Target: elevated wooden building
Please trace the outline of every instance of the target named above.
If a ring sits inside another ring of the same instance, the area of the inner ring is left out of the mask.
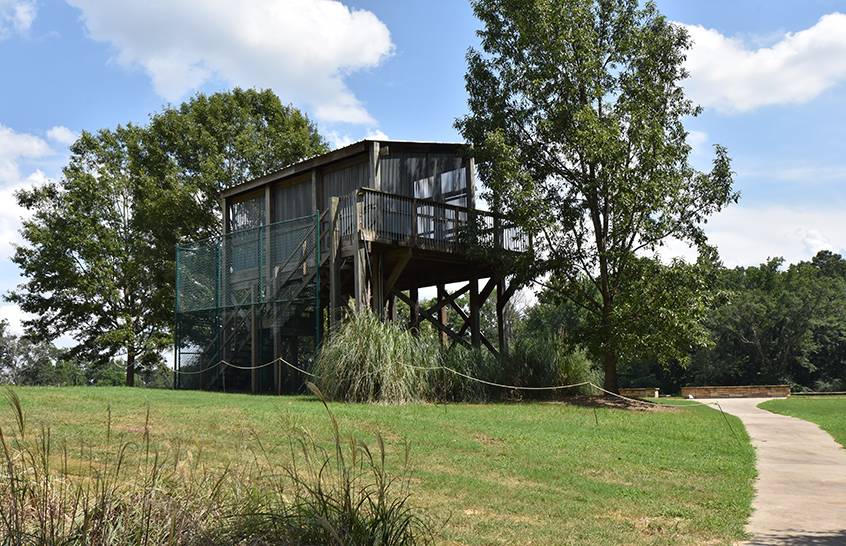
[[[483,346],[496,353],[504,348],[502,309],[514,291],[489,263],[471,258],[470,246],[482,242],[519,253],[529,243],[499,217],[475,208],[474,161],[463,154],[464,145],[454,144],[364,140],[224,191],[222,197],[223,235],[218,239],[178,247],[177,260],[177,387],[273,393],[293,392],[302,386],[301,370],[308,370],[326,330],[343,318],[343,307],[366,308],[396,321],[398,305],[407,305],[411,328],[426,320],[441,332],[444,343]],[[480,330],[479,309],[495,293],[500,339],[488,340]],[[436,304],[425,309],[420,307],[419,290],[433,286]],[[458,330],[447,327],[446,310],[461,316]],[[456,305],[455,299],[468,293],[469,310]]]

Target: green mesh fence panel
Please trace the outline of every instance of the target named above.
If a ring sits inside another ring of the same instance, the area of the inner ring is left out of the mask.
[[[318,217],[312,216],[227,234],[222,237],[179,246],[177,250],[176,321],[176,388],[255,392],[292,392],[302,386],[303,376],[287,364],[306,370],[311,364],[319,341],[320,315]]]

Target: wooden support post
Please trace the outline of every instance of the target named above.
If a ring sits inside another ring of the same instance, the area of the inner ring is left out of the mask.
[[[251,324],[250,328],[251,344],[251,392],[256,395],[259,389],[259,383],[258,370],[260,355],[259,330],[258,320],[257,303],[253,303],[250,307],[251,313]]]
[[[390,253],[392,260],[398,257],[398,261],[394,267],[390,275],[384,283],[383,288],[383,294],[387,299],[396,300],[391,295],[395,285],[402,273],[405,269],[411,258],[412,254],[412,248],[406,248],[401,250]],[[394,312],[394,321],[395,319],[395,310]]]
[[[497,316],[500,350],[503,354],[507,354],[508,350],[509,333],[506,328],[505,321],[505,310],[508,303],[516,291],[518,286],[515,282],[508,286],[505,278],[500,278],[497,284]]]
[[[441,345],[444,350],[447,346],[447,335],[445,331],[447,324],[447,311],[445,305],[441,305],[446,299],[446,292],[444,284],[437,284],[437,301],[440,306],[438,312],[438,318],[439,322],[443,327],[441,335]]]
[[[504,299],[505,291],[505,280],[500,278],[497,284],[496,315],[497,319],[497,330],[500,353],[503,355],[508,355],[508,342],[505,329],[504,316],[504,309],[505,303]]]
[[[475,348],[481,347],[481,327],[480,322],[481,305],[478,286],[478,274],[475,267],[471,266],[469,274],[470,292],[469,299],[470,311],[469,320],[470,318],[471,345]]]
[[[395,295],[391,294],[388,298],[387,302],[388,312],[388,318],[392,323],[396,324],[398,320],[397,300]]]
[[[360,313],[365,311],[369,307],[369,302],[367,296],[366,275],[367,261],[367,251],[362,230],[362,200],[363,195],[359,192],[356,196],[354,222],[354,243],[355,247],[354,256],[354,286],[355,310]]]
[[[282,348],[281,331],[279,323],[281,319],[275,310],[279,303],[275,303],[270,306],[275,311],[270,314],[273,320],[272,331],[274,350],[273,382],[275,393],[281,395],[282,374],[281,361],[279,360],[282,355]]]
[[[369,150],[369,161],[370,159],[369,174],[368,187],[381,192],[381,181],[379,165],[380,149],[380,143],[376,141],[372,141]]]
[[[375,252],[370,254],[370,258],[372,269],[370,278],[371,310],[378,316],[384,318],[385,314],[385,309],[384,305],[385,301],[384,285],[383,256],[383,252]]]
[[[409,327],[415,335],[419,335],[420,314],[419,299],[419,293],[416,285],[409,290],[410,301],[409,306],[409,315],[410,321]]]
[[[329,250],[330,254],[329,288],[330,298],[330,313],[329,318],[330,330],[335,330],[340,323],[341,311],[340,252],[339,202],[339,197],[331,197],[329,221],[331,226],[330,233],[330,246]]]

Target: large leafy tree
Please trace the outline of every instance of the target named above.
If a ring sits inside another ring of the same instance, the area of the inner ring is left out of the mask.
[[[141,128],[130,125],[93,134],[84,132],[72,147],[70,164],[63,169],[63,180],[17,193],[19,204],[32,212],[32,217],[23,222],[22,235],[27,244],[17,248],[13,259],[28,280],[8,297],[35,318],[24,322],[34,338],[51,340],[67,334],[79,343],[70,349],[70,355],[94,363],[107,361],[118,353],[126,358],[127,384],[132,385],[135,367],[153,365],[170,342],[163,295],[157,288],[147,250],[152,243],[144,226],[138,222],[138,204],[132,156],[141,136]]]
[[[472,0],[473,10],[485,26],[479,33],[482,49],[468,51],[467,87],[471,113],[457,121],[457,127],[474,147],[487,199],[495,210],[506,214],[533,237],[534,247],[522,271],[535,278],[546,279],[548,288],[587,311],[581,333],[587,347],[604,363],[606,390],[617,392],[617,365],[620,359],[655,357],[665,362],[682,357],[707,339],[698,323],[708,306],[704,265],[713,261],[701,224],[735,199],[728,155],[719,145],[710,175],[692,169],[682,120],[700,111],[684,96],[681,84],[686,75],[682,64],[690,41],[684,29],[667,21],[650,1],[641,9],[637,0]],[[657,253],[666,241],[678,239],[706,251],[702,264],[662,263]]]
[[[307,117],[293,107],[283,105],[271,91],[235,90],[210,96],[199,95],[179,107],[170,107],[153,116],[147,126],[129,125],[95,133],[84,132],[71,149],[72,156],[61,180],[17,193],[18,203],[33,213],[21,229],[25,244],[17,248],[13,261],[19,265],[27,282],[5,297],[35,317],[25,323],[34,339],[51,340],[66,334],[78,341],[69,354],[97,366],[122,355],[127,363],[126,385],[133,385],[136,369],[154,369],[171,340],[174,297],[175,244],[214,235],[220,231],[220,193],[223,189],[328,150],[327,144]]]
[[[329,146],[312,121],[295,107],[283,104],[271,90],[236,90],[207,96],[200,94],[177,107],[170,107],[152,116],[144,135],[143,155],[140,159],[145,181],[146,212],[152,216],[151,223],[163,227],[155,235],[164,242],[175,244],[181,238],[195,240],[220,234],[220,191],[283,168],[304,159],[330,151]]]
[[[782,269],[783,259],[775,258],[759,266],[726,270],[720,274],[722,288],[732,294],[730,300],[710,313],[708,324],[715,346],[696,353],[690,375],[694,381],[721,384],[747,383],[752,384],[792,383],[812,388],[844,382],[846,377],[846,262],[840,256],[827,251],[820,251],[811,262],[801,262]]]

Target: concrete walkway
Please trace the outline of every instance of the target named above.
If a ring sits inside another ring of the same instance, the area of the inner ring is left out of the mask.
[[[752,539],[740,544],[750,546],[778,545],[797,546],[825,546],[846,545],[846,451],[816,425],[796,418],[779,415],[757,408],[758,404],[766,400],[761,398],[717,399],[699,401],[738,417],[743,422],[757,452],[758,479],[755,485],[757,494],[753,504],[754,511],[746,530],[754,535]]]

